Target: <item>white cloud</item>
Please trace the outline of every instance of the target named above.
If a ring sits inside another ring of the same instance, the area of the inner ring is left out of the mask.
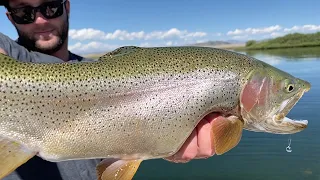
[[[232,39],[238,40],[243,39],[241,40],[246,39],[248,38],[248,35],[241,35],[237,36],[233,36]]]
[[[187,30],[183,30],[183,31],[176,28],[172,28],[167,31],[154,31],[149,33],[143,32],[145,31],[133,32],[129,32],[125,30],[116,30],[112,33],[106,33],[100,30],[98,30],[90,28],[86,28],[84,29],[80,29],[78,30],[72,29],[69,31],[69,35],[71,39],[78,40],[138,40],[147,40],[162,39],[177,38],[184,39],[202,37],[206,36],[208,34],[205,32],[188,32]]]
[[[160,43],[143,42],[139,44],[134,44],[136,43],[121,45],[109,44],[95,41],[91,41],[93,42],[85,43],[78,42],[72,45],[69,45],[69,50],[75,53],[79,54],[83,54],[98,53],[105,52],[113,50],[122,46],[131,46],[149,47],[166,46],[170,46],[179,45],[179,43],[172,41],[168,41]]]
[[[143,31],[131,32],[124,30],[117,30],[111,33],[107,33],[97,29],[89,28],[81,29],[77,30],[73,29],[69,30],[69,35],[75,44],[69,46],[69,49],[75,53],[84,54],[100,52],[105,52],[120,47],[120,45],[137,45],[143,47],[170,46],[194,44],[211,40],[219,40],[216,38],[222,39],[231,38],[231,39],[243,41],[251,39],[256,39],[273,38],[285,35],[294,32],[301,32],[306,33],[316,31],[320,31],[320,25],[314,25],[308,24],[299,26],[297,25],[290,27],[281,27],[280,25],[276,25],[267,27],[263,27],[240,29],[233,30],[226,33],[222,32],[210,33],[210,37],[206,32],[195,31],[197,32],[190,32],[186,30],[180,30],[176,28],[172,28],[166,31],[152,31],[147,33]],[[104,40],[116,40],[117,45],[105,43]],[[128,43],[119,41],[120,40],[133,40]]]
[[[75,53],[84,54],[100,52],[104,52],[112,50],[119,47],[119,45],[115,45],[107,44],[99,42],[94,41],[84,44],[79,42],[73,45],[71,45],[68,47],[70,51],[74,52]]]
[[[229,31],[228,30],[227,35],[241,35],[248,34],[252,35],[257,34],[261,34],[270,33],[281,30],[282,28],[282,27],[278,25],[274,25],[274,26],[265,27],[261,28],[252,28],[240,29],[236,29],[233,31]]]
[[[168,41],[167,43],[166,41],[166,46],[172,46],[173,44],[173,42],[172,41]]]
[[[286,28],[285,27],[284,32],[290,33],[295,32],[311,32],[320,31],[320,25],[309,25],[297,26],[297,25],[290,28]]]
[[[100,38],[106,40],[112,40],[116,39],[123,40],[127,40],[142,39],[145,35],[146,34],[142,31],[138,32],[132,32],[130,33],[124,30],[117,30],[112,33],[105,33],[103,37],[102,35]]]
[[[127,40],[140,39],[144,37],[145,33],[143,31],[139,32],[135,32],[129,33],[127,31],[117,30],[112,33],[106,33],[100,30],[98,30],[90,28],[85,28],[79,30],[71,29],[69,32],[69,37],[70,35],[71,39],[80,40],[102,40],[100,39],[107,40],[114,40],[112,39]]]
[[[237,29],[233,31],[229,31],[228,30],[227,35],[237,35],[245,33],[244,32],[244,30]]]
[[[198,32],[190,33],[184,32],[186,33],[186,37],[203,37],[207,35],[207,33],[203,32]]]
[[[279,25],[269,26],[270,27],[252,28],[240,29],[236,29],[232,31],[227,31],[229,32],[225,33],[233,39],[240,39],[244,40],[253,39],[274,38],[281,36],[283,36],[289,33],[298,32],[305,33],[309,33],[313,32],[320,31],[320,25],[312,25],[308,24],[310,25],[305,25],[299,26],[295,25],[290,28],[284,28]]]
[[[92,39],[98,39],[102,37],[103,35],[104,37],[104,32],[90,28],[86,29],[75,30],[73,29],[69,30],[69,36],[73,39],[83,40]]]

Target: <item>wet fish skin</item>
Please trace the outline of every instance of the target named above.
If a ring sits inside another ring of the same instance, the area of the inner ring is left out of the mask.
[[[170,155],[177,151],[201,118],[210,111],[219,111],[227,113],[237,107],[237,100],[241,89],[239,77],[234,73],[221,70],[224,60],[217,56],[208,58],[215,54],[205,53],[206,49],[198,49],[198,56],[205,56],[197,61],[187,61],[187,57],[192,60],[196,54],[188,53],[188,49],[181,49],[181,55],[167,54],[171,59],[155,56],[147,52],[141,51],[130,53],[126,57],[120,54],[103,62],[93,63],[65,64],[33,64],[2,60],[0,83],[3,85],[1,97],[4,108],[1,112],[1,123],[0,135],[8,138],[12,137],[34,151],[38,151],[40,156],[51,161],[82,158],[100,158],[108,155],[137,154],[146,158]],[[220,61],[216,71],[210,69],[198,71],[198,69],[204,68],[215,58]],[[167,50],[158,49],[160,55],[165,54]],[[240,68],[235,65],[229,64],[235,68]],[[209,73],[211,77],[206,77]]]
[[[99,62],[64,64],[38,64],[17,62],[6,56],[0,56],[0,130],[0,136],[21,144],[31,152],[38,152],[41,157],[50,161],[59,161],[77,159],[102,158],[111,157],[126,160],[142,160],[167,157],[177,152],[199,121],[210,112],[218,112],[227,117],[231,115],[239,118],[233,120],[242,127],[255,131],[271,132],[276,127],[268,128],[273,122],[273,116],[280,112],[275,112],[280,108],[279,104],[291,97],[296,97],[292,104],[300,99],[305,90],[310,89],[310,84],[283,72],[263,62],[247,56],[224,50],[210,48],[190,47],[143,48],[133,47],[123,47],[101,57]],[[277,95],[268,92],[265,99],[268,106],[254,105],[249,108],[243,99],[244,90],[247,85],[255,78],[261,82],[258,87],[267,87],[282,93]],[[298,123],[301,127],[292,128],[290,124],[281,128],[288,133],[295,133],[304,129],[306,124],[294,122],[294,126]],[[295,85],[295,91],[288,94],[279,90],[285,88],[281,85],[288,79]],[[223,133],[214,137],[222,139]],[[281,133],[281,129],[273,132]],[[222,128],[225,123],[220,121]],[[264,117],[257,120],[257,116]]]

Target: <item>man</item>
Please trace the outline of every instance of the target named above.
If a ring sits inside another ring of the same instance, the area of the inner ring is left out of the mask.
[[[4,6],[7,10],[6,14],[9,20],[16,29],[19,36],[16,42],[4,35],[0,33],[0,53],[6,54],[18,60],[23,61],[42,63],[64,63],[90,61],[95,61],[92,59],[87,59],[72,53],[68,49],[68,36],[69,24],[70,4],[69,0],[1,0],[0,5]],[[39,179],[78,179],[96,179],[95,167],[102,159],[69,161],[56,163],[47,162],[38,157],[35,157],[20,167],[16,171],[5,178],[6,180],[17,179],[30,179],[34,180]],[[213,146],[212,148],[211,131],[212,121],[218,116],[214,114],[211,114],[203,119],[192,133],[183,146],[176,154],[166,160],[174,162],[187,162],[193,159],[206,158],[215,154]]]

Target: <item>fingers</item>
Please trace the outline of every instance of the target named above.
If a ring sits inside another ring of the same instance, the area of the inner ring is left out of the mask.
[[[198,151],[197,136],[197,132],[198,131],[194,130],[193,131],[181,148],[180,148],[178,152],[172,156],[165,158],[166,160],[177,163],[185,163],[189,161],[194,158],[197,155]]]
[[[196,128],[197,129],[198,153],[196,156],[197,159],[206,158],[213,156],[215,154],[215,150],[212,139],[212,127],[213,123],[212,123],[216,118],[221,117],[218,113],[210,113],[212,114],[208,114],[203,120],[201,120]]]
[[[215,152],[212,141],[212,123],[218,116],[219,118],[219,114],[215,113],[214,113],[207,115],[204,119],[200,121],[196,128],[193,131],[186,141],[177,153],[172,156],[165,158],[166,160],[174,162],[179,163],[187,162],[193,159],[207,158],[212,156],[216,153]]]
[[[207,119],[203,119],[203,120],[199,122],[198,126],[196,127],[197,133],[198,151],[198,152],[195,158],[199,159],[200,158],[207,158],[215,154],[212,141],[212,136],[211,125]]]
[[[208,114],[205,118],[211,125],[212,123],[212,121],[219,117],[221,117],[219,113],[212,113]]]

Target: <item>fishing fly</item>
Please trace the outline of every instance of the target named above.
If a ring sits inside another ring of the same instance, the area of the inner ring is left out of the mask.
[[[289,136],[288,143],[288,147],[287,145],[286,150],[288,153],[292,152],[291,143],[291,136]]]

